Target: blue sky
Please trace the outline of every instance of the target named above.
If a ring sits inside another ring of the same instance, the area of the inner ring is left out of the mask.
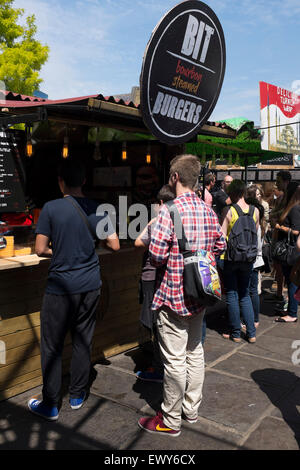
[[[40,73],[44,81],[40,89],[48,94],[50,99],[57,99],[101,93],[107,95],[127,93],[131,91],[132,86],[138,85],[144,51],[152,31],[162,16],[179,2],[172,0],[15,0],[14,5],[25,9],[25,15],[35,14],[38,28],[37,38],[50,46],[50,58]],[[224,29],[227,52],[227,64],[225,78],[220,97],[215,109],[209,120],[216,120],[242,116],[252,120],[259,125],[259,81],[265,81],[300,93],[299,33],[300,29],[300,0],[206,0],[205,2],[215,11]]]

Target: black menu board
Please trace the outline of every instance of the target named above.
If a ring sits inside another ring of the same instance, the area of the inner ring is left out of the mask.
[[[0,213],[7,212],[24,212],[26,208],[24,190],[24,175],[22,165],[13,130],[0,130]]]

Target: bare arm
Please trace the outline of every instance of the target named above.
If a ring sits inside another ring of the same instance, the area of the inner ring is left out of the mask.
[[[140,248],[147,248],[147,246],[142,239],[147,231],[150,224],[151,226],[156,220],[156,218],[153,218],[146,226],[139,236],[137,238],[134,243],[135,247]]]
[[[113,234],[107,237],[105,241],[106,248],[107,248],[113,251],[118,251],[120,248],[120,244],[119,239],[117,233],[113,233]]]
[[[41,234],[37,234],[36,238],[35,249],[36,254],[40,257],[51,257],[52,255],[52,250],[49,246],[50,241],[49,237],[46,236]]]
[[[221,225],[222,231],[225,237],[227,237],[228,229],[229,224],[231,219],[231,212],[230,207],[225,207],[222,213],[222,223]]]
[[[297,240],[297,248],[299,252],[300,250],[300,235]]]
[[[292,231],[290,228],[283,225],[281,225],[277,223],[275,227],[277,229],[286,233],[287,233],[291,230],[291,232],[293,235],[297,236],[299,235],[299,231],[293,230]]]

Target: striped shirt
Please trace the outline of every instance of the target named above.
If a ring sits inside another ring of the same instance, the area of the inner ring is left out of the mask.
[[[152,231],[151,242],[149,248],[149,252],[152,264],[158,267],[164,266],[165,267],[158,281],[157,289],[153,300],[152,309],[157,310],[164,305],[168,307],[181,316],[190,316],[200,312],[204,307],[196,300],[186,297],[185,298],[183,286],[183,273],[184,267],[182,254],[180,252],[178,242],[168,208],[164,204],[159,213],[157,219]],[[174,200],[182,220],[186,236],[192,251],[203,249],[216,255],[220,255],[226,248],[226,241],[216,215],[194,192],[190,191],[179,196]]]

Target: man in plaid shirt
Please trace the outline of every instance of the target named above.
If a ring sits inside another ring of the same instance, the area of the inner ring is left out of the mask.
[[[152,263],[157,267],[165,266],[154,297],[152,307],[157,313],[157,325],[160,350],[164,366],[164,397],[160,412],[153,418],[141,418],[138,425],[147,432],[166,434],[177,437],[180,433],[182,417],[190,423],[197,422],[198,411],[202,398],[202,392],[204,377],[204,356],[201,342],[202,324],[205,310],[201,303],[185,296],[183,286],[183,274],[184,266],[173,224],[168,208],[164,205],[161,209],[152,232],[151,243],[149,249]],[[201,200],[197,197],[193,190],[197,183],[201,168],[198,158],[192,155],[180,155],[171,161],[170,176],[169,183],[177,196],[174,201],[180,214],[187,239],[193,251],[203,249],[219,256],[226,248],[226,241],[215,213]]]

